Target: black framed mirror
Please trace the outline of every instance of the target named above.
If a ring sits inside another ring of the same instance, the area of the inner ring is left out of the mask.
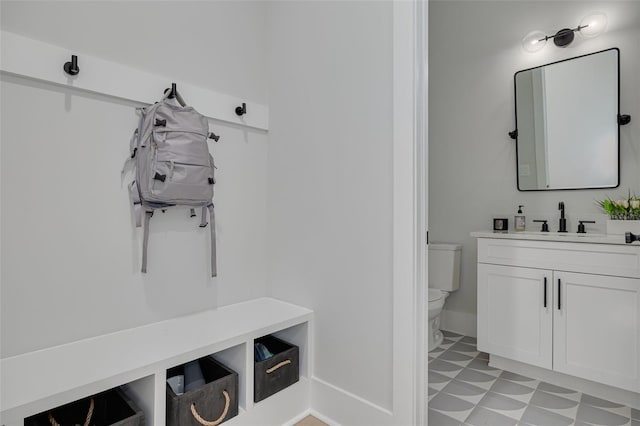
[[[614,188],[619,186],[619,49],[613,48],[516,72],[514,76],[516,121],[516,131],[513,135],[516,140],[517,186],[520,191]]]

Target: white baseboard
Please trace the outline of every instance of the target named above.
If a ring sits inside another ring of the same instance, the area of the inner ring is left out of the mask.
[[[309,416],[315,417],[317,419],[325,423],[330,426],[342,426],[334,420],[312,409],[308,409],[293,418],[282,425],[283,426],[293,426],[297,423]]]
[[[464,312],[446,310],[446,309],[441,312],[441,329],[473,337],[477,337],[477,315]]]
[[[640,394],[598,383],[572,376],[512,360],[494,355],[490,355],[490,366],[511,372],[545,381],[552,384],[582,392],[596,397],[626,405],[640,410]]]
[[[311,414],[310,410],[306,410],[292,418],[283,424],[282,426],[293,426]]]
[[[311,391],[312,408],[310,412],[319,419],[332,426],[348,425],[377,426],[388,426],[393,424],[393,414],[388,410],[336,386],[315,377],[311,379],[312,386]],[[331,416],[329,417],[319,413],[326,413]]]

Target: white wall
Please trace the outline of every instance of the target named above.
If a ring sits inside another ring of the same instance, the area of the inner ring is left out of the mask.
[[[247,0],[183,1],[8,1],[2,0],[1,29],[127,65],[239,97],[246,97],[254,102],[265,103],[267,94],[265,64],[267,53],[264,35],[266,28],[265,12],[268,6],[268,2]]]
[[[266,295],[267,134],[213,123],[211,128],[222,137],[219,144],[210,144],[217,163],[216,207],[218,239],[218,279],[209,278],[209,230],[198,228],[196,219],[188,219],[188,211],[174,211],[155,215],[151,223],[148,275],[139,274],[141,231],[132,229],[126,184],[121,182],[120,171],[127,154],[130,134],[137,122],[134,105],[99,96],[82,94],[2,75],[1,181],[2,225],[1,353],[3,357]],[[221,2],[197,3],[171,2],[110,2],[86,4],[78,2],[2,2],[2,28],[79,51],[81,73],[83,52],[168,76],[166,80],[184,80],[258,101],[266,99],[265,54],[266,5],[261,2]],[[171,17],[170,31],[152,39],[150,30]],[[175,62],[165,60],[172,51]]]
[[[277,2],[270,11],[269,103],[270,115],[268,228],[270,248],[268,295],[312,308],[315,313],[314,373],[316,378],[331,385],[332,390],[345,396],[349,393],[382,410],[392,409],[392,355],[393,327],[392,244],[393,170],[392,73],[393,11],[391,2]],[[364,416],[357,422],[367,424]]]
[[[628,189],[640,194],[640,99],[637,95],[640,91],[640,2],[593,2],[571,1],[564,2],[440,1],[430,1],[429,24],[430,99],[429,132],[429,215],[431,240],[463,243],[461,289],[447,300],[445,319],[459,331],[471,333],[475,331],[476,297],[476,241],[468,235],[473,230],[491,229],[492,217],[509,215],[511,227],[518,204],[524,204],[529,227],[533,218],[549,218],[552,232],[558,229],[557,203],[564,200],[569,216],[569,230],[575,232],[577,228],[577,218],[599,217],[600,210],[594,200],[626,194]],[[514,128],[513,74],[520,70],[604,49],[619,46],[621,53],[621,112],[632,115],[632,124],[621,128],[621,183],[619,189],[539,192],[518,192],[516,188],[515,145],[506,133]],[[602,10],[609,16],[609,31],[597,38],[585,40],[578,36],[572,45],[564,49],[557,48],[550,42],[539,52],[532,54],[523,51],[520,44],[521,38],[531,30],[539,29],[551,34],[561,28],[576,25],[589,11]]]
[[[315,310],[314,326],[312,407],[347,424],[384,424],[411,417],[412,368],[411,361],[401,366],[397,359],[414,360],[413,348],[394,359],[393,341],[404,342],[411,331],[394,334],[394,245],[393,2],[296,2],[99,3],[2,3],[2,28],[78,50],[82,69],[82,52],[166,74],[168,80],[179,79],[258,101],[268,101],[271,115],[269,136],[232,126],[215,125],[223,141],[213,147],[219,169],[216,197],[219,253],[219,278],[208,279],[208,231],[199,229],[179,211],[156,215],[152,223],[148,276],[139,275],[140,233],[132,230],[125,191],[119,174],[135,119],[133,105],[2,76],[2,93],[2,357],[267,294]],[[141,15],[154,24],[168,18],[183,24],[157,41],[146,36],[150,23],[137,30]],[[167,51],[176,52],[181,64],[164,64]]]

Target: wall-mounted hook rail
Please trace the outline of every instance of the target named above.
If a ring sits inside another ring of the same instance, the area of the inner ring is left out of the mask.
[[[625,125],[630,123],[631,119],[630,115],[624,114],[622,115],[618,115],[618,124],[621,125]]]
[[[58,46],[26,37],[0,29],[0,37],[2,41],[2,60],[0,64],[0,72],[64,87],[73,87],[74,90],[103,95],[118,100],[129,100],[141,106],[152,104],[157,101],[164,88],[171,87],[171,80],[167,81],[167,77],[102,58],[84,53],[76,52],[76,58],[72,57],[73,49],[66,46]],[[266,132],[269,130],[269,105],[252,102],[241,96],[233,96],[180,80],[179,94],[188,96],[189,103],[202,114],[209,118],[220,122]],[[80,70],[80,56],[82,56],[82,73],[91,72],[86,78],[76,78],[66,71],[73,73]],[[251,109],[251,114],[236,115],[235,108],[245,102],[245,110]],[[64,66],[66,61],[70,61],[66,70]],[[47,63],[53,66],[42,66]]]
[[[78,59],[76,55],[72,55],[71,57],[71,61],[66,62],[63,67],[64,71],[68,74],[73,76],[78,74],[80,70],[78,66]]]
[[[508,133],[512,140],[513,139],[517,139],[518,135],[518,131],[516,128],[515,130]]]
[[[243,102],[241,106],[236,107],[235,112],[238,116],[241,116],[247,113],[246,107],[246,103]]]

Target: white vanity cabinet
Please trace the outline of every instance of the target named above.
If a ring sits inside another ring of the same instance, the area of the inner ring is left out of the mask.
[[[560,372],[623,388],[640,392],[640,279],[568,272],[554,272],[554,283],[555,287],[553,312],[553,369]]]
[[[640,246],[619,244],[518,239],[514,238],[478,238],[478,349],[490,354],[605,384],[634,392],[640,392]]]
[[[549,288],[552,284],[552,272],[545,270],[478,263],[478,349],[485,352],[498,355],[548,369],[552,369],[552,308],[549,302]],[[546,307],[544,302],[545,284],[547,288],[547,298]]]

